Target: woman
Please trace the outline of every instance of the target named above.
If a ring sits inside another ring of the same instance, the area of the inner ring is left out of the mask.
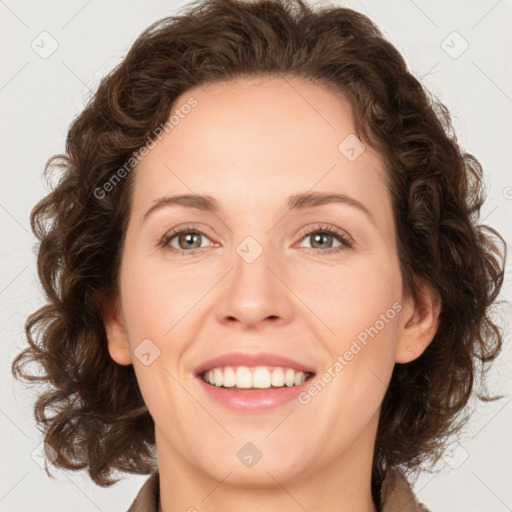
[[[151,474],[129,511],[237,510],[394,511],[424,511],[403,475],[440,455],[448,435],[457,431],[481,363],[496,359],[503,337],[487,313],[502,285],[504,252],[498,246],[503,239],[494,229],[476,224],[483,200],[479,162],[458,147],[446,108],[429,95],[407,69],[404,60],[368,18],[349,9],[331,6],[315,10],[303,2],[211,0],[190,7],[188,12],[156,22],[138,37],[123,62],[102,81],[94,97],[69,130],[66,155],[58,155],[48,162],[64,168],[59,183],[32,211],[32,227],[41,242],[37,268],[49,302],[26,321],[29,346],[13,363],[14,374],[50,385],[35,403],[36,418],[45,428],[45,440],[57,455],[54,465],[72,470],[86,468],[97,485],[112,485],[111,471]],[[33,360],[43,365],[44,374],[30,377],[22,367]],[[32,335],[41,330],[40,343]]]

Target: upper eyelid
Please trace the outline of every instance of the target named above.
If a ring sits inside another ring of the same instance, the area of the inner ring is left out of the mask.
[[[318,223],[317,225],[309,226],[301,230],[297,236],[302,236],[300,237],[308,236],[314,233],[319,232],[326,232],[331,235],[336,235],[349,241],[354,242],[353,238],[346,231],[342,229],[327,223]]]
[[[340,232],[336,234],[347,236],[347,238],[352,238],[345,230],[324,222],[325,223],[318,223],[317,225],[309,226],[302,228],[299,232],[297,236],[302,235],[310,234],[311,232],[331,229],[334,232]],[[209,236],[207,232],[209,228],[204,229],[204,228],[191,225],[186,225],[174,228],[165,233],[164,237],[167,236],[173,236],[182,232],[193,232]]]

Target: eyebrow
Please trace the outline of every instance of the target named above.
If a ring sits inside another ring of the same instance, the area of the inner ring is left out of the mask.
[[[375,222],[374,217],[367,207],[357,200],[346,195],[323,192],[305,192],[295,194],[288,197],[287,202],[288,210],[302,210],[308,208],[334,203],[341,203],[358,209],[367,215],[374,224]],[[141,218],[143,223],[154,212],[162,208],[175,205],[207,212],[216,213],[220,212],[220,206],[216,199],[209,195],[193,194],[182,194],[184,195],[168,196],[162,197],[154,201],[152,205]]]

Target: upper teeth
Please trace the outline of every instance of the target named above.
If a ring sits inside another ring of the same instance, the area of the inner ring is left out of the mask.
[[[268,368],[264,366],[250,367],[239,366],[241,367],[234,367],[214,368],[206,372],[202,376],[204,381],[216,386],[242,388],[246,389],[251,388],[270,388],[271,386],[278,387],[298,385],[304,382],[308,376],[306,373],[289,368],[277,367],[272,367]]]

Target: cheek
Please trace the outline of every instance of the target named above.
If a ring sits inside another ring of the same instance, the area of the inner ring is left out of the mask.
[[[123,299],[123,309],[129,330],[131,344],[135,344],[138,338],[154,338],[156,343],[163,343],[173,335],[173,328],[189,315],[212,284],[212,276],[203,275],[199,272],[181,271],[175,268],[170,269],[157,265],[143,264],[135,266],[128,261],[121,277],[121,292]]]
[[[299,295],[320,320],[325,335],[322,340],[323,347],[330,356],[326,369],[325,380],[331,379],[341,395],[347,397],[346,405],[350,404],[353,409],[377,407],[384,393],[395,363],[395,356],[402,296],[401,290],[402,284],[398,262],[389,257],[367,262],[358,261],[357,264],[331,269],[314,283],[305,281]]]
[[[378,331],[390,329],[384,329],[397,315],[402,295],[402,283],[398,262],[391,258],[382,257],[365,260],[354,260],[353,264],[330,267],[321,271],[306,271],[301,274],[313,277],[306,280],[302,277],[296,288],[298,294],[319,319],[324,326],[328,327],[330,334],[328,338],[333,340],[333,344],[343,348],[347,342],[361,333],[363,339],[367,328],[374,332],[375,323]]]
[[[343,431],[346,439],[356,439],[377,412],[384,397],[395,363],[395,355],[400,313],[401,309],[400,279],[395,283],[380,279],[375,275],[366,274],[366,278],[354,279],[355,275],[351,273],[335,283],[331,280],[328,291],[317,296],[317,310],[323,313],[322,319],[335,334],[329,333],[322,341],[324,349],[329,356],[321,374],[316,376],[312,387],[307,390],[302,403],[312,403],[315,418],[321,417],[324,410],[326,416],[333,416],[325,420]],[[325,308],[320,308],[323,302]]]
[[[139,387],[145,402],[153,417],[160,422],[164,422],[169,410],[175,410],[179,401],[181,387],[176,382],[180,377],[178,365],[181,355],[186,348],[187,338],[183,333],[187,331],[187,321],[191,312],[191,307],[199,301],[197,286],[193,283],[188,284],[184,273],[166,270],[158,265],[127,258],[123,263],[121,274],[121,285],[122,307],[128,331],[128,341],[133,355],[132,359]]]

